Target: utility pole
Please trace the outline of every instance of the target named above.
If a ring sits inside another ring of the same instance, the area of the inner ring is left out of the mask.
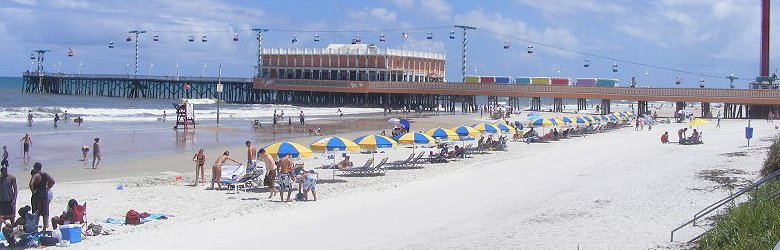
[[[462,72],[461,70],[462,75],[461,82],[465,82],[466,69],[467,57],[467,30],[471,30],[476,29],[476,27],[463,25],[456,25],[453,27],[462,29],[463,33],[462,46]],[[474,96],[470,96],[473,105],[475,98]],[[462,111],[463,113],[465,106],[465,102],[462,106]]]
[[[733,89],[735,88],[733,82],[735,81],[733,80],[739,79],[738,77],[734,76],[733,72],[732,74],[731,74],[725,78],[730,80],[730,88]]]
[[[217,101],[217,117],[216,119],[217,127],[219,127],[220,109],[220,101],[223,90],[223,84],[221,84],[221,75],[222,73],[221,68],[221,64],[220,62],[218,69],[219,73],[218,74],[218,79],[216,87]]]
[[[135,36],[135,66],[134,75],[136,76],[138,75],[139,59],[139,34],[142,34],[148,32],[146,31],[137,30],[133,30],[128,32],[131,34],[134,34]]]
[[[265,32],[269,31],[269,29],[260,28],[256,28],[251,30],[257,32],[258,49],[257,54],[257,72],[256,77],[261,78],[263,77],[262,72],[262,40],[263,32]]]

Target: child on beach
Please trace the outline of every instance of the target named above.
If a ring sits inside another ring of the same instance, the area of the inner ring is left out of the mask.
[[[201,149],[194,155],[192,160],[196,163],[195,170],[195,182],[194,186],[198,184],[198,180],[200,177],[200,182],[201,184],[205,184],[205,179],[204,174],[205,170],[204,167],[206,159],[205,158],[204,150],[202,149]]]
[[[82,154],[82,161],[86,162],[83,164],[86,164],[87,155],[89,151],[89,147],[85,145],[86,146],[82,146],[81,150]]]

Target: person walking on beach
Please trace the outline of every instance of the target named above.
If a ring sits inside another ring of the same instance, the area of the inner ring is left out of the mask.
[[[192,159],[195,163],[196,164],[195,169],[195,184],[193,185],[197,186],[198,182],[199,177],[200,178],[200,182],[201,184],[205,184],[205,179],[204,174],[205,170],[204,167],[206,159],[205,158],[204,150],[200,149],[193,157],[193,159]]]
[[[4,222],[9,219],[12,223],[15,219],[14,212],[16,207],[16,203],[18,192],[18,188],[15,176],[8,174],[8,170],[7,167],[2,167],[0,170],[0,220]]]
[[[338,118],[341,119],[343,117],[343,113],[341,109],[339,108],[338,107],[337,112],[339,116]]]
[[[25,134],[21,140],[23,148],[23,158],[28,159],[30,158],[29,153],[30,148],[31,144],[31,138],[29,134],[30,133],[25,133]]]
[[[48,174],[42,171],[42,164],[36,161],[31,172],[31,178],[29,183],[29,187],[32,192],[31,201],[32,209],[32,213],[38,216],[43,216],[43,230],[45,231],[49,225],[49,205],[51,200],[50,195],[50,189],[55,185],[55,180]]]
[[[64,111],[62,119],[67,122],[68,120],[68,115],[67,111]]]
[[[229,151],[225,151],[223,154],[218,157],[217,158],[212,167],[212,173],[211,188],[209,189],[214,189],[214,184],[217,183],[218,187],[218,189],[221,189],[221,179],[222,165],[228,160],[232,161],[240,165],[242,165],[241,163],[229,157]]]
[[[252,172],[256,171],[257,163],[257,152],[255,148],[250,141],[246,141],[245,144],[247,148],[247,159],[246,172]]]
[[[162,120],[163,123],[167,122],[166,121],[166,115],[167,117],[166,111],[163,111]]]
[[[299,119],[300,123],[300,125],[305,125],[305,123],[304,112],[302,111],[300,111]]]
[[[33,117],[32,110],[29,110],[28,113],[27,117],[28,127],[31,127],[33,122]]]
[[[9,159],[9,154],[7,150],[7,146],[5,145],[3,145],[2,161],[0,161],[0,166],[3,167],[7,167],[9,166],[8,157]]]
[[[772,122],[773,116],[773,112],[771,111],[769,111],[767,117],[767,122]]]
[[[60,118],[58,114],[59,113],[55,113],[54,120],[54,127],[56,128],[58,125],[58,121],[59,123]]]
[[[271,155],[266,152],[262,147],[258,152],[258,157],[263,161],[265,165],[266,171],[263,183],[263,185],[269,187],[271,193],[269,195],[268,200],[272,199],[276,192],[275,187],[276,170],[276,166],[273,160]]]
[[[293,164],[291,159],[291,155],[288,153],[283,158],[279,160],[280,177],[279,183],[280,201],[285,202],[289,202],[291,198],[292,188],[293,190],[292,183],[292,168]],[[286,201],[283,195],[286,190],[288,195]]]
[[[92,169],[96,169],[101,161],[102,160],[101,156],[101,152],[99,142],[99,138],[94,138],[93,148],[93,152]]]
[[[717,121],[716,128],[719,128],[720,126],[720,124],[722,116],[721,111],[718,111],[717,117],[716,115]]]

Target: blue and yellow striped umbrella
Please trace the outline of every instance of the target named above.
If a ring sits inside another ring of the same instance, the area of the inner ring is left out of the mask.
[[[601,118],[603,122],[607,122],[610,121],[609,117],[606,115],[601,115],[600,118]]]
[[[503,123],[495,123],[497,124],[493,124],[501,131],[504,132],[508,132],[515,129],[513,128],[515,127],[508,125],[507,125]]]
[[[530,123],[529,126],[534,127],[550,127],[555,125],[548,119],[542,118],[540,118]]]
[[[549,118],[548,120],[555,126],[560,127],[565,126],[566,124],[564,121],[559,118]]]
[[[613,114],[608,116],[609,120],[613,122],[617,122],[619,120],[621,119]]]
[[[567,124],[572,124],[576,123],[576,119],[574,118],[570,117],[566,116],[568,117],[564,117],[560,118],[561,120]]]
[[[480,132],[494,134],[494,133],[498,133],[500,130],[499,128],[492,124],[486,123],[480,123],[472,126],[474,128],[480,131]]]
[[[396,147],[398,143],[391,138],[385,136],[379,135],[365,135],[367,136],[362,136],[352,140],[362,148],[367,149],[390,148]]]
[[[602,121],[600,116],[596,115],[594,115],[590,117],[592,118],[594,122],[600,122]]]
[[[414,132],[412,133],[404,133],[406,134],[399,135],[394,138],[393,139],[399,143],[408,144],[431,144],[435,142],[434,138],[426,134],[418,132]]]
[[[480,135],[481,133],[480,131],[472,127],[466,126],[460,126],[450,129],[453,131],[459,136],[462,137],[472,137]]]
[[[594,122],[592,118],[589,117],[591,116],[580,116],[582,117],[578,117],[580,118],[588,122],[588,123],[592,123]]]
[[[436,139],[456,139],[460,136],[452,130],[444,128],[439,127],[439,128],[430,129],[424,133]]]
[[[335,136],[331,137],[323,138],[311,144],[311,149],[317,151],[357,151],[360,149],[359,145],[348,139],[342,137]]]
[[[575,123],[579,125],[588,125],[592,122],[589,122],[589,121],[584,118],[586,117],[578,117],[577,119],[576,117]]]
[[[269,145],[264,148],[266,152],[277,158],[281,158],[289,154],[294,158],[303,157],[308,157],[312,155],[312,151],[307,147],[303,145],[296,143],[283,141]]]

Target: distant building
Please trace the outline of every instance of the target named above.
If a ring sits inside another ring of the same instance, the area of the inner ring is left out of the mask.
[[[445,54],[409,50],[387,49],[380,49],[368,44],[331,44],[324,48],[270,48],[262,50],[262,77],[274,79],[297,79],[330,80],[420,82],[443,82],[445,75]]]

